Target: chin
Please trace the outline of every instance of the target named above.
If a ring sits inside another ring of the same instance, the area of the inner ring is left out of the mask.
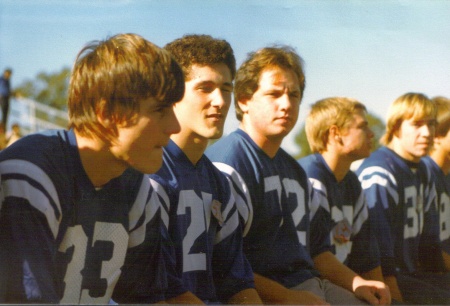
[[[162,164],[162,158],[158,160],[153,160],[144,164],[139,164],[133,165],[133,168],[145,174],[151,174],[156,172],[161,168]]]

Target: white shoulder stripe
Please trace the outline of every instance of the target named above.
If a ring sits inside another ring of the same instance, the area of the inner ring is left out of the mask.
[[[356,235],[361,229],[364,223],[368,220],[369,216],[368,208],[364,192],[361,192],[356,203],[354,211],[354,214],[356,214],[357,218],[356,220],[353,220],[353,226],[354,234]]]
[[[16,159],[17,160],[8,160],[0,163],[0,175],[11,174],[18,174],[23,175],[39,183],[46,191],[57,208],[58,212],[55,212],[51,204],[49,197],[40,190],[31,185],[26,180],[12,179],[2,180],[1,193],[0,199],[10,196],[26,199],[31,205],[45,215],[49,226],[55,238],[58,234],[59,224],[61,220],[61,207],[56,189],[52,181],[44,171],[36,165],[30,162]],[[59,218],[55,217],[59,214]]]
[[[233,168],[226,164],[218,162],[212,163],[221,171],[226,174],[233,184],[231,184],[231,190],[234,196],[239,213],[242,217],[244,219],[245,225],[243,232],[243,236],[245,237],[249,230],[252,224],[253,216],[253,209],[250,194],[245,182],[241,175]],[[245,199],[236,191],[233,185],[237,186],[245,197]]]
[[[309,178],[309,184],[308,189],[310,189],[310,195],[311,193],[310,200],[310,219],[312,219],[315,215],[320,207],[321,207],[326,210],[324,211],[330,212],[330,205],[327,196],[327,190],[325,186],[322,182],[318,180],[313,178]]]
[[[132,231],[141,217],[144,211],[147,200],[149,196],[150,186],[149,180],[144,177],[142,180],[140,188],[135,200],[129,213],[129,231]]]
[[[394,203],[398,203],[399,199],[398,191],[396,189],[397,185],[392,186],[389,182],[387,178],[377,174],[378,175],[374,175],[367,179],[365,179],[361,181],[361,185],[363,190],[367,190],[368,189],[374,185],[378,185],[384,188],[386,188],[387,191],[393,199]],[[388,203],[384,202],[383,203],[384,208],[387,208],[387,204]],[[369,206],[373,205],[372,203],[368,203]]]
[[[377,166],[372,166],[364,169],[358,177],[358,179],[362,182],[367,181],[367,179],[365,179],[365,176],[371,176],[375,174],[376,173],[378,173],[378,176],[383,175],[386,177],[386,178],[383,179],[386,181],[385,185],[387,182],[387,178],[392,182],[393,185],[397,186],[397,183],[395,177],[388,171],[384,168]],[[363,189],[367,189],[365,188],[363,187]]]
[[[134,222],[134,226],[129,228],[132,229],[130,235],[130,239],[128,242],[128,247],[131,248],[139,245],[144,242],[146,234],[147,228],[147,224],[154,218],[158,211],[161,207],[158,196],[154,189],[149,188],[153,185],[153,181],[148,176],[144,176],[139,194],[133,206],[132,213],[133,211],[133,220],[130,216],[130,226],[132,221]],[[141,217],[143,212],[145,215],[145,220],[140,226],[135,229],[134,228],[137,222]]]
[[[169,218],[170,202],[169,197],[166,192],[162,185],[153,179],[150,179],[150,182],[155,193],[164,201],[165,205],[161,205],[159,198],[157,198],[157,202],[161,207],[161,217],[167,229],[169,225]]]

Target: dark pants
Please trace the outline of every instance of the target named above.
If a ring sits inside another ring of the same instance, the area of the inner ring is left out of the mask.
[[[398,273],[397,278],[398,285],[403,297],[405,303],[408,304],[436,305],[450,305],[450,289],[447,289],[448,284],[445,280],[450,276],[443,274],[443,275],[432,273],[421,273],[413,275],[399,274]]]
[[[9,107],[9,97],[0,96],[0,102],[2,113],[2,122],[6,130],[7,126],[7,122]]]

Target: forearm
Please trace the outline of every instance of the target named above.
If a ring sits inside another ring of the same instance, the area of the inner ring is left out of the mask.
[[[234,295],[228,300],[228,304],[248,304],[259,305],[263,304],[263,303],[260,297],[255,289],[249,288],[250,289],[245,289],[239,292]]]
[[[203,304],[205,303],[192,293],[188,291],[184,293],[172,298],[166,300],[167,304]]]
[[[275,304],[279,305],[283,304],[290,305],[329,305],[325,301],[311,292],[302,290],[295,290],[289,289],[277,282],[260,275],[254,273],[255,281],[255,285],[260,297],[265,304]]]
[[[362,273],[361,272],[361,276],[365,279],[370,280],[376,280],[382,282],[384,282],[384,279],[382,273],[381,266],[377,266],[377,267],[369,271]]]
[[[349,268],[341,263],[332,253],[327,251],[320,254],[313,258],[316,269],[320,272],[322,278],[328,279],[329,281],[352,292],[356,289],[355,284],[359,279],[363,278],[357,274]]]
[[[442,251],[442,254],[446,270],[449,271],[450,271],[450,254],[446,253],[448,252]]]
[[[280,304],[284,297],[286,296],[288,289],[279,283],[256,273],[254,273],[255,287],[264,304]]]
[[[403,302],[403,298],[400,289],[399,289],[396,277],[391,275],[392,276],[385,276],[384,279],[387,286],[389,287],[391,294],[392,299],[393,299],[399,302]]]

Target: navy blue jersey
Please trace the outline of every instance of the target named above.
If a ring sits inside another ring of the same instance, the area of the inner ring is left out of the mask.
[[[244,251],[252,266],[254,272],[272,279],[288,287],[295,286],[319,274],[314,268],[312,258],[316,255],[329,250],[329,237],[326,233],[321,239],[315,239],[312,245],[310,238],[310,220],[318,208],[316,203],[313,199],[312,188],[304,171],[292,157],[287,154],[284,150],[280,149],[274,158],[267,156],[252,140],[243,130],[237,130],[214,144],[207,149],[206,154],[222,172],[229,176],[236,194],[235,196],[240,214],[245,225],[244,232]]]
[[[194,167],[183,151],[171,140],[169,144],[164,150],[164,160],[163,167],[155,175],[150,175],[154,188],[159,195],[162,205],[167,212],[169,233],[175,246],[177,271],[182,275],[184,286],[205,302],[226,301],[235,294],[245,289],[254,288],[253,273],[249,264],[242,250],[242,231],[236,206],[227,178],[203,155]]]
[[[303,167],[316,192],[327,205],[322,206],[318,209],[324,210],[324,214],[318,214],[326,217],[324,221],[315,223],[325,227],[329,234],[332,246],[332,250],[336,257],[342,262],[358,273],[363,273],[372,270],[380,265],[378,246],[375,236],[371,232],[367,203],[359,181],[355,173],[350,170],[340,182],[336,180],[335,176],[325,161],[321,154],[313,154],[298,160],[299,164]],[[319,231],[322,229],[312,229],[312,231]]]
[[[154,244],[153,252],[154,264],[149,270],[154,276],[154,282],[147,288],[148,302],[164,299],[163,293],[166,289],[164,255],[161,250],[161,233],[163,229],[159,208],[147,204],[151,190],[148,178],[131,168],[99,189],[94,187],[84,171],[79,155],[74,132],[59,130],[27,136],[0,153],[0,176],[1,180],[0,205],[0,302],[13,303],[25,303],[29,302],[82,304],[108,303],[121,273],[127,251],[138,248],[143,244]],[[152,236],[145,236],[151,226],[156,233]]]
[[[415,165],[409,164],[393,151],[385,147],[381,147],[363,162],[357,171],[358,176],[367,199],[371,224],[377,238],[380,250],[381,264],[384,275],[393,275],[397,272],[406,273],[412,273],[417,271],[418,267],[421,240],[425,237],[428,242],[434,244],[439,244],[435,188],[428,169],[422,161]],[[428,252],[428,262],[435,262],[442,261],[442,258],[438,258],[439,252]]]
[[[450,175],[445,175],[441,168],[435,163],[433,159],[428,156],[423,158],[424,162],[431,171],[431,176],[434,180],[436,189],[437,203],[438,210],[439,214],[439,222],[440,238],[442,245],[443,250],[450,254]]]

